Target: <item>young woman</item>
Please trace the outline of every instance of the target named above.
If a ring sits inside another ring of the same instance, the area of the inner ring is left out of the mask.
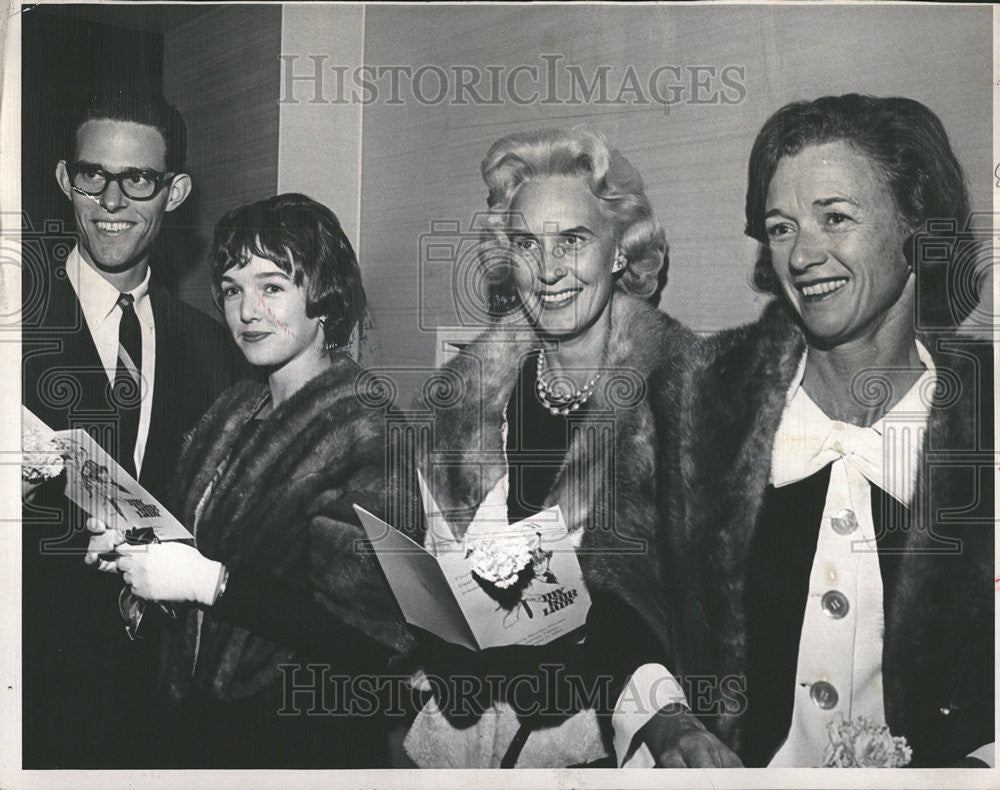
[[[117,545],[121,536],[96,535],[88,561],[98,561],[98,553],[115,544],[121,556],[114,562],[99,560],[103,570],[119,570],[136,595],[150,600],[189,604],[162,651],[162,670],[170,698],[189,712],[186,763],[197,767],[352,767],[386,765],[384,727],[371,691],[393,652],[406,652],[410,641],[394,600],[373,557],[360,549],[363,536],[352,505],[383,513],[393,485],[387,477],[384,408],[373,408],[359,397],[359,368],[344,350],[353,326],[364,313],[365,298],[355,254],[332,212],[304,195],[286,194],[237,208],[218,222],[211,257],[212,285],[234,340],[250,363],[267,374],[267,384],[242,383],[223,394],[186,439],[178,468],[173,512],[195,535],[197,548],[175,542],[139,547]],[[366,697],[358,685],[359,676],[370,680]]]

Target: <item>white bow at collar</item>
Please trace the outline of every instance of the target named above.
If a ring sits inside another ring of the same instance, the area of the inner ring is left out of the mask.
[[[771,482],[777,488],[809,477],[829,464],[840,460],[853,467],[872,484],[887,492],[901,503],[908,506],[912,498],[930,408],[929,397],[936,380],[934,362],[925,347],[917,340],[917,352],[926,369],[923,374],[900,401],[871,427],[861,427],[830,419],[808,395],[801,385],[807,353],[803,355],[798,371],[789,390],[784,413],[774,440],[771,469]]]

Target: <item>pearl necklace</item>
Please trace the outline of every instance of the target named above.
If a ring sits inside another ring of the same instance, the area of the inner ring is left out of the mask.
[[[551,395],[549,388],[543,381],[544,359],[544,349],[540,349],[538,358],[536,374],[536,387],[539,399],[552,415],[558,415],[565,416],[579,409],[591,396],[597,383],[602,375],[600,371],[592,377],[582,389],[577,388],[574,393],[567,398],[556,398]]]

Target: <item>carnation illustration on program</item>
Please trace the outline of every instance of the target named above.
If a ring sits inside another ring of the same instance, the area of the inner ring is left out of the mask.
[[[533,539],[526,536],[511,536],[498,539],[478,541],[467,549],[466,556],[469,560],[474,574],[483,580],[501,589],[507,589],[516,583],[520,575],[532,561],[532,547]]]
[[[517,623],[522,612],[532,619],[534,615],[529,603],[540,598],[530,590],[536,582],[548,585],[558,584],[558,580],[550,568],[553,552],[542,549],[541,533],[536,531],[533,535],[507,535],[471,541],[467,544],[466,557],[470,563],[472,575],[486,593],[499,604],[498,610],[504,611],[503,628],[509,628]]]

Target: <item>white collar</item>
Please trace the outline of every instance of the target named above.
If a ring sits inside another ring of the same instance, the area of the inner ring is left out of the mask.
[[[926,370],[897,404],[870,427],[865,428],[830,419],[801,387],[808,350],[804,354],[786,396],[786,406],[772,447],[771,482],[776,486],[786,485],[808,477],[832,462],[842,458],[857,468],[866,478],[904,504],[911,501],[922,443],[922,429],[926,426],[936,377],[936,369],[928,350],[917,339],[916,351]]]
[[[116,307],[120,292],[85,261],[77,245],[67,258],[66,267],[69,282],[73,288],[81,305],[88,326],[96,326],[106,319]],[[141,283],[129,292],[133,297],[136,307],[148,295],[151,271],[147,265],[145,275]]]
[[[786,404],[792,400],[801,386],[804,376],[805,368],[808,356],[808,346],[801,357],[796,373],[791,382],[786,395]],[[915,339],[915,347],[918,357],[925,368],[925,373],[936,374],[936,367],[932,357],[929,352],[919,339]],[[909,397],[912,393],[912,388],[904,398]]]

